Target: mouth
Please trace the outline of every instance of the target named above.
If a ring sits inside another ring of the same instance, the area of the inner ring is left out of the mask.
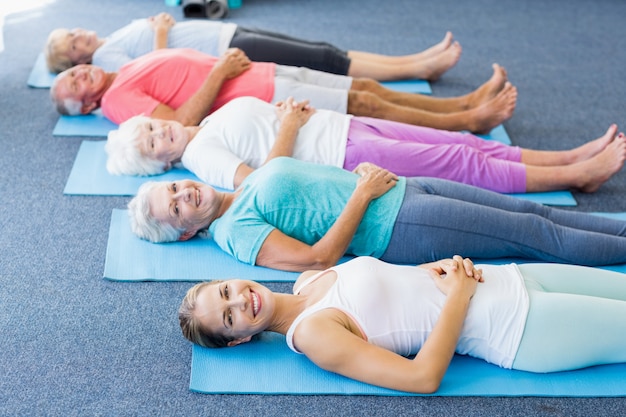
[[[258,294],[251,290],[250,291],[250,297],[251,299],[253,316],[256,317],[258,314],[261,308],[261,301],[258,295]]]
[[[196,206],[199,207],[201,202],[200,191],[199,189],[196,189],[195,195],[196,199]]]

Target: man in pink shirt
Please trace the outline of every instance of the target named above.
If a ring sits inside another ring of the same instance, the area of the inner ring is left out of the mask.
[[[275,103],[289,96],[309,98],[314,107],[362,116],[374,117],[448,130],[468,130],[474,132],[487,132],[511,116],[516,105],[517,91],[507,80],[505,70],[496,64],[491,78],[476,90],[464,96],[449,98],[437,98],[423,95],[402,93],[387,89],[374,80],[337,75],[303,68],[278,65],[271,63],[251,62],[240,49],[229,49],[220,59],[189,49],[160,49],[136,59],[121,68],[119,72],[107,72],[94,65],[77,65],[58,75],[51,89],[51,97],[60,113],[72,115],[87,114],[100,107],[104,115],[118,124],[138,114],[161,119],[177,120],[185,125],[197,125],[207,115],[235,97],[254,96],[265,101]]]

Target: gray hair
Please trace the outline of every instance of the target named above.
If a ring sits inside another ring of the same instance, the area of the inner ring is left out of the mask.
[[[157,159],[150,158],[142,153],[139,148],[140,140],[140,126],[149,122],[150,118],[143,116],[134,116],[121,124],[117,130],[113,130],[108,133],[108,137],[105,149],[108,155],[107,166],[107,171],[113,175],[154,175],[162,173],[168,168],[166,163]]]
[[[71,116],[80,115],[83,104],[81,101],[70,97],[64,99],[60,99],[57,94],[58,84],[59,86],[59,80],[63,78],[63,74],[61,74],[55,78],[50,89],[50,97],[58,112],[63,115],[69,115]]]
[[[141,185],[135,197],[130,201],[128,205],[131,228],[134,234],[143,239],[156,243],[178,241],[185,230],[181,228],[177,228],[165,222],[161,222],[154,218],[150,212],[149,196],[151,191],[161,182],[150,181]]]

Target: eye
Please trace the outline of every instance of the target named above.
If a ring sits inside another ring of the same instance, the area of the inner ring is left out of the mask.
[[[227,285],[225,285],[224,288],[224,293],[225,299],[229,300],[229,290]]]
[[[233,322],[232,315],[232,311],[230,308],[227,313],[227,319],[229,326],[232,326]]]
[[[151,149],[154,149],[154,141],[152,138],[150,141],[150,145]]]
[[[151,122],[150,122],[148,126],[149,130],[149,131],[153,131],[153,126]]]
[[[172,183],[171,187],[173,192],[177,192],[177,187],[176,183]]]
[[[178,204],[175,204],[174,207],[174,212],[177,216],[179,213],[179,211]]]

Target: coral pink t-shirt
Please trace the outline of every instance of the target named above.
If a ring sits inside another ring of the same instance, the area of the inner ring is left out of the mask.
[[[176,109],[186,102],[201,86],[219,58],[213,57],[191,49],[161,49],[152,52],[121,67],[114,81],[102,98],[101,105],[103,114],[113,122],[119,124],[136,115],[150,116],[160,103]],[[250,69],[237,77],[226,81],[223,85],[209,113],[213,112],[234,98],[244,96],[253,96],[268,102],[272,100],[274,92],[275,63],[253,62]]]

